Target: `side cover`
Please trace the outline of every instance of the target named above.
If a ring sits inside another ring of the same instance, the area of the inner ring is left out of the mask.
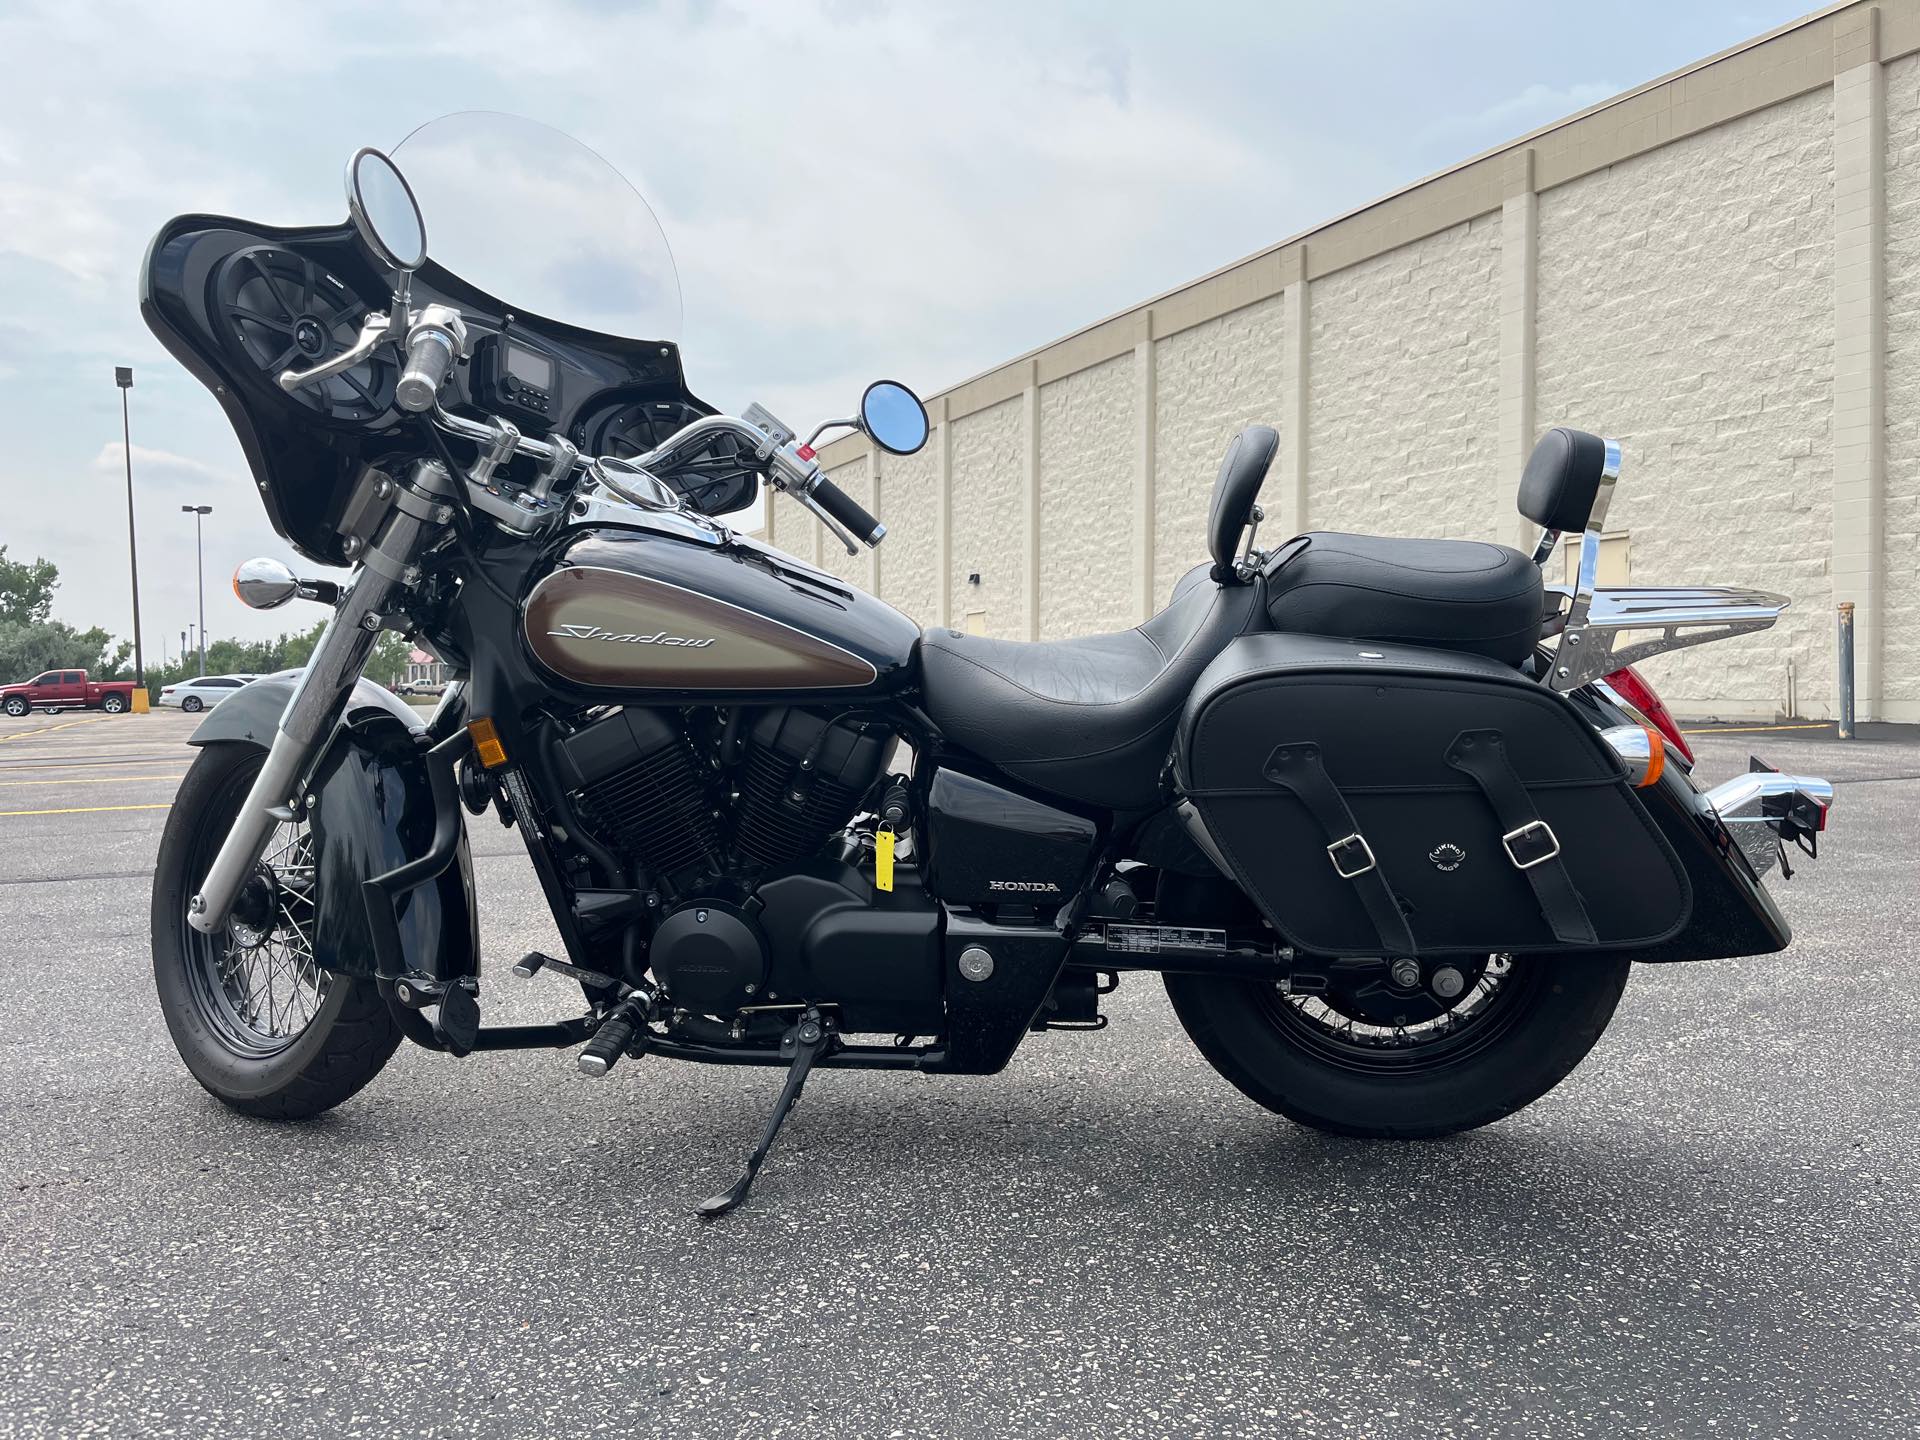
[[[1678,857],[1631,791],[1613,754],[1566,699],[1483,657],[1301,635],[1267,634],[1240,638],[1209,666],[1191,695],[1176,741],[1176,774],[1203,841],[1280,932],[1298,948],[1322,955],[1558,951],[1651,945],[1673,936],[1688,919],[1692,893]]]

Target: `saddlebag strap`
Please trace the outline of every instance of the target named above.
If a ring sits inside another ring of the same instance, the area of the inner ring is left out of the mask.
[[[1561,943],[1593,945],[1599,940],[1580,897],[1561,859],[1559,838],[1540,816],[1509,757],[1500,730],[1461,731],[1446,754],[1447,764],[1473,778],[1488,800],[1504,833],[1501,841],[1508,859],[1530,882],[1543,917]]]
[[[1325,849],[1337,875],[1351,884],[1368,913],[1387,957],[1416,956],[1416,945],[1404,915],[1350,809],[1324,767],[1319,746],[1311,742],[1294,742],[1277,747],[1267,759],[1265,777],[1293,793],[1316,819],[1330,842]]]

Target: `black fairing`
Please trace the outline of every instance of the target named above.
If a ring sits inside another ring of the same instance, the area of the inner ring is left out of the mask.
[[[140,307],[148,325],[173,355],[214,393],[236,431],[276,532],[311,560],[330,565],[348,564],[336,527],[361,469],[421,453],[421,422],[391,404],[395,369],[391,356],[356,368],[338,388],[341,405],[331,412],[310,392],[288,396],[273,380],[279,368],[309,366],[326,353],[270,355],[261,346],[280,323],[313,310],[341,335],[355,331],[367,309],[385,309],[391,294],[388,280],[369,263],[351,227],[279,228],[226,217],[188,214],[168,222],[150,244],[142,270]],[[461,310],[472,348],[503,332],[536,345],[554,359],[566,382],[553,428],[565,432],[585,453],[634,452],[639,444],[713,410],[687,391],[677,347],[668,343],[619,339],[526,315],[430,263],[414,277],[411,303],[417,307],[440,300]],[[254,298],[275,295],[284,314],[237,321],[233,303],[236,280],[250,286]],[[462,365],[450,381],[444,403],[455,410],[469,401],[473,374]]]

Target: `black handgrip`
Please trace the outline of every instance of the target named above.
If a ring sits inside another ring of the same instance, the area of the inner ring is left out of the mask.
[[[886,534],[886,527],[828,478],[821,476],[815,483],[810,493],[812,498],[836,521],[869,547],[877,546]]]

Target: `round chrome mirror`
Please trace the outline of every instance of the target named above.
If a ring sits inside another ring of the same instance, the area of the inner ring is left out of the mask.
[[[900,455],[911,455],[923,448],[930,434],[930,423],[924,405],[912,391],[898,382],[883,380],[872,383],[864,393],[860,407],[861,428],[873,442],[885,450]]]
[[[257,557],[243,562],[233,574],[233,589],[238,599],[250,609],[263,610],[277,608],[296,596],[300,583],[284,563],[265,557]]]
[[[379,261],[396,271],[409,272],[419,269],[426,259],[425,223],[412,191],[397,167],[383,152],[365,147],[354,154],[347,168],[346,185],[350,216],[361,237]]]

